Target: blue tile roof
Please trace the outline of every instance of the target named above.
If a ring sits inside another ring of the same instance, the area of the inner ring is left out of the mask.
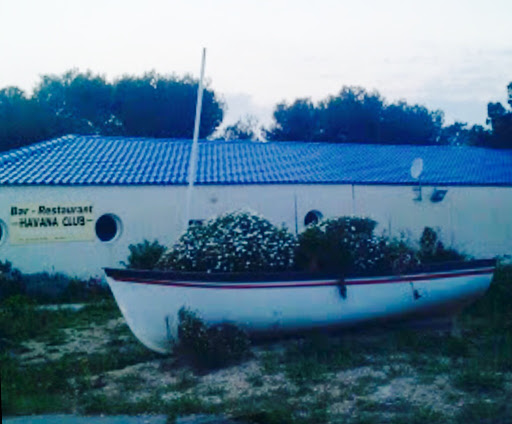
[[[512,186],[512,151],[495,150],[471,147],[390,145],[342,144],[300,142],[273,142],[263,143],[247,142],[201,141],[199,145],[199,162],[196,180],[197,184],[355,184],[415,184],[410,175],[411,162],[419,156],[425,162],[421,180],[424,184],[439,185],[465,185]],[[71,135],[0,154],[0,185],[123,185],[152,184],[173,185],[186,184],[191,142],[186,140]]]

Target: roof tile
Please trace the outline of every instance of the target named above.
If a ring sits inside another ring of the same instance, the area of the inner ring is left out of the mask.
[[[196,184],[284,184],[288,183],[307,184],[315,183],[334,184],[414,184],[409,171],[413,160],[420,156],[424,162],[424,171],[420,179],[424,184],[441,185],[512,185],[512,152],[472,147],[439,146],[341,144],[302,142],[275,142],[261,143],[251,142],[199,141],[199,162],[196,177]],[[70,135],[0,154],[0,185],[119,185],[158,184],[172,185],[186,184],[191,144],[190,140]]]

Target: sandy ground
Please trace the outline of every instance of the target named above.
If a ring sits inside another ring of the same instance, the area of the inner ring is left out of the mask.
[[[282,367],[274,373],[265,372],[262,358],[270,353],[278,354],[283,351],[285,342],[253,347],[253,358],[238,365],[200,375],[169,357],[157,358],[93,376],[92,393],[104,395],[109,398],[119,396],[134,402],[156,395],[163,401],[171,401],[184,396],[194,396],[209,404],[237,404],[249,399],[278,391],[285,394],[293,403],[313,402],[319,398],[327,400],[330,421],[335,422],[358,411],[362,403],[389,406],[390,411],[398,406],[425,407],[437,412],[452,416],[468,399],[468,395],[453,387],[448,376],[440,374],[429,380],[423,379],[404,357],[390,357],[390,364],[383,364],[379,361],[372,365],[372,357],[367,361],[368,365],[326,374],[319,383],[310,383],[306,392],[299,385],[288,378]],[[21,358],[22,363],[28,365],[57,360],[65,355],[78,355],[96,353],[108,354],[113,338],[116,343],[134,343],[123,318],[109,320],[105,325],[92,325],[86,328],[69,328],[63,330],[62,342],[57,345],[49,345],[45,342],[32,340],[24,343]],[[512,393],[509,377],[506,390]],[[186,420],[182,423],[202,422]]]

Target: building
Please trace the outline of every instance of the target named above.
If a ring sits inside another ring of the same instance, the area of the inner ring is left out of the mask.
[[[323,217],[350,215],[371,217],[379,223],[378,229],[393,236],[405,235],[416,241],[425,225],[436,228],[445,244],[477,257],[512,254],[512,152],[478,148],[446,146],[396,146],[294,142],[274,142],[270,143],[205,141],[199,144],[199,161],[191,211],[191,219],[204,219],[233,209],[248,208],[258,212],[277,224],[284,224],[292,231],[300,232],[307,222]],[[67,136],[0,154],[0,260],[8,260],[24,272],[59,272],[82,277],[101,274],[101,267],[119,265],[129,254],[128,245],[148,239],[170,245],[185,228],[186,183],[191,142],[187,140],[149,139],[93,136]],[[411,165],[417,157],[423,160],[423,171],[418,180],[411,177]]]

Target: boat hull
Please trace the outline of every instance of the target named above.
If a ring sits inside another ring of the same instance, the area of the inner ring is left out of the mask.
[[[490,284],[494,270],[494,261],[475,261],[453,268],[414,273],[409,275],[366,278],[355,278],[315,277],[287,274],[285,279],[278,276],[224,276],[197,275],[106,269],[107,279],[116,300],[131,330],[142,343],[152,350],[163,353],[170,351],[177,338],[178,313],[181,308],[186,308],[194,312],[209,325],[232,323],[252,333],[269,332],[285,332],[331,326],[350,326],[385,319],[412,318],[429,316],[438,317],[453,315],[485,293]]]

